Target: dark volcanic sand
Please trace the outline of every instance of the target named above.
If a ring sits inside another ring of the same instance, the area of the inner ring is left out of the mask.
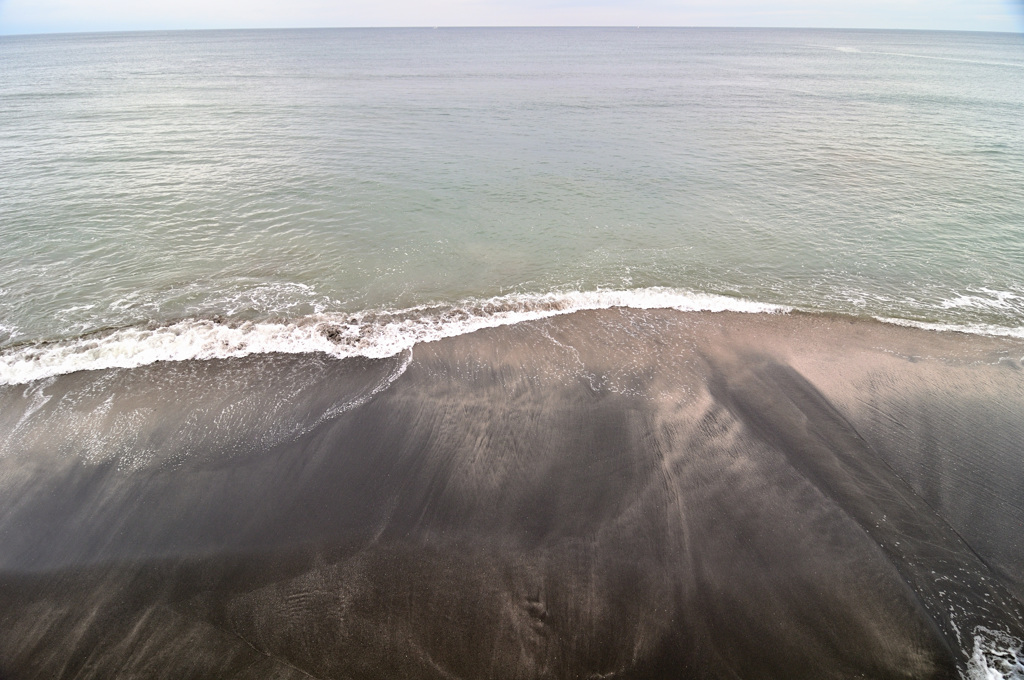
[[[75,374],[0,393],[0,678],[958,678],[971,671],[976,643],[994,665],[1003,634],[1024,640],[1024,342],[907,329],[839,318],[608,310],[504,327],[415,347],[411,357],[360,361],[278,355]]]

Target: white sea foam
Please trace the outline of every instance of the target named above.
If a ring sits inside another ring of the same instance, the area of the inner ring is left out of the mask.
[[[901,326],[941,332],[956,332],[977,335],[1000,337],[1024,338],[1024,327],[1008,327],[990,324],[979,323],[957,324],[949,323],[929,322],[887,317],[875,317],[878,321]]]
[[[972,655],[968,663],[965,680],[1024,680],[1024,656],[1022,656],[1022,642],[1003,633],[980,627],[975,630],[973,641],[974,645]]]
[[[189,319],[158,328],[124,328],[105,335],[16,348],[0,356],[0,384],[22,384],[52,376],[86,370],[136,367],[157,362],[240,357],[261,353],[324,353],[340,358],[356,356],[379,358],[394,356],[422,342],[430,342],[487,328],[585,310],[624,307],[644,309],[667,308],[688,311],[729,311],[759,313],[791,311],[788,307],[668,288],[651,288],[636,290],[575,291],[543,294],[513,294],[482,300],[469,300],[457,305],[426,305],[400,310],[373,310],[350,314],[316,314],[283,323],[259,322],[233,323],[207,319]]]
[[[997,290],[981,287],[941,300],[940,305],[943,310],[963,310],[969,313],[991,314],[993,312],[1006,316],[1019,318],[1024,315],[1024,296],[1018,292]],[[1024,338],[1024,327],[1011,327],[980,322],[968,323],[926,322],[897,318],[875,317],[883,322],[935,331],[965,333],[979,335]]]
[[[201,318],[184,320],[158,328],[132,327],[71,340],[16,347],[0,355],[0,384],[23,384],[52,376],[86,370],[136,367],[157,362],[240,357],[263,353],[323,353],[340,358],[357,356],[382,358],[394,356],[416,345],[483,329],[580,311],[617,307],[690,311],[768,313],[793,311],[790,307],[664,287],[640,289],[554,292],[545,294],[512,294],[486,299],[467,300],[457,304],[424,305],[400,310],[371,310],[349,314],[320,312],[284,322],[237,322]],[[933,323],[894,318],[877,318],[882,322],[937,331],[952,331],[982,335],[1024,338],[1024,329],[991,325]]]
[[[942,307],[946,309],[963,308],[990,309],[999,310],[1012,310],[1024,307],[1024,296],[1008,291],[1000,291],[983,288],[974,292],[978,294],[966,294],[941,301]]]

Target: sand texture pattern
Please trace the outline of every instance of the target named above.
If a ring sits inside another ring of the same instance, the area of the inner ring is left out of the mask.
[[[272,355],[73,374],[0,392],[0,679],[29,678],[960,678],[987,662],[977,654],[984,641],[1024,639],[1024,376],[1021,341],[914,330],[842,317],[614,310],[577,313],[449,338],[386,360],[334,360],[319,356]]]

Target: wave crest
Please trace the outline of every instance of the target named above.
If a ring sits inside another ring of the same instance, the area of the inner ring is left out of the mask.
[[[762,313],[791,311],[787,307],[722,296],[668,288],[649,288],[638,290],[605,290],[534,294],[513,294],[449,305],[425,305],[399,310],[372,310],[349,314],[320,313],[284,322],[234,322],[217,319],[187,319],[157,328],[140,327],[122,328],[103,335],[21,347],[0,355],[0,384],[22,384],[57,375],[86,370],[135,367],[158,362],[241,357],[261,353],[324,353],[339,358],[358,356],[377,358],[392,357],[422,342],[430,342],[483,329],[584,310],[623,307],[645,309],[666,308],[688,311],[728,311]]]

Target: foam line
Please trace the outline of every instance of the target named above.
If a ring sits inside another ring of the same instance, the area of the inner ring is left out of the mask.
[[[626,307],[646,309],[669,308],[687,311],[786,312],[790,308],[722,296],[665,288],[651,288],[636,290],[607,290],[538,294],[513,294],[479,300],[468,300],[456,305],[426,305],[400,310],[373,310],[350,314],[316,314],[282,323],[260,322],[233,323],[207,319],[187,319],[159,328],[132,327],[117,330],[100,337],[93,336],[59,342],[19,347],[0,356],[0,384],[22,384],[57,375],[86,370],[135,367],[157,362],[240,357],[261,353],[324,353],[340,358],[359,356],[381,358],[394,356],[422,342],[430,342],[483,329],[591,309]]]
[[[1018,338],[1024,339],[1024,327],[1013,328],[989,324],[976,323],[968,324],[957,324],[919,321],[887,317],[874,317],[879,321],[890,324],[939,332],[957,332],[975,335]]]
[[[419,343],[430,342],[483,329],[580,311],[617,307],[690,311],[761,313],[784,313],[794,310],[790,307],[665,287],[639,289],[554,292],[543,294],[511,294],[485,299],[470,299],[457,304],[424,305],[400,310],[371,310],[349,314],[333,313],[314,314],[285,322],[234,322],[206,319],[186,319],[159,328],[143,327],[122,328],[101,336],[90,336],[59,342],[23,345],[0,355],[0,384],[20,384],[77,371],[135,367],[158,362],[231,358],[263,353],[323,353],[339,358],[354,357],[383,358],[398,355]],[[969,325],[940,324],[879,317],[883,322],[932,330],[1024,338],[1024,328],[1009,328],[979,324]]]

